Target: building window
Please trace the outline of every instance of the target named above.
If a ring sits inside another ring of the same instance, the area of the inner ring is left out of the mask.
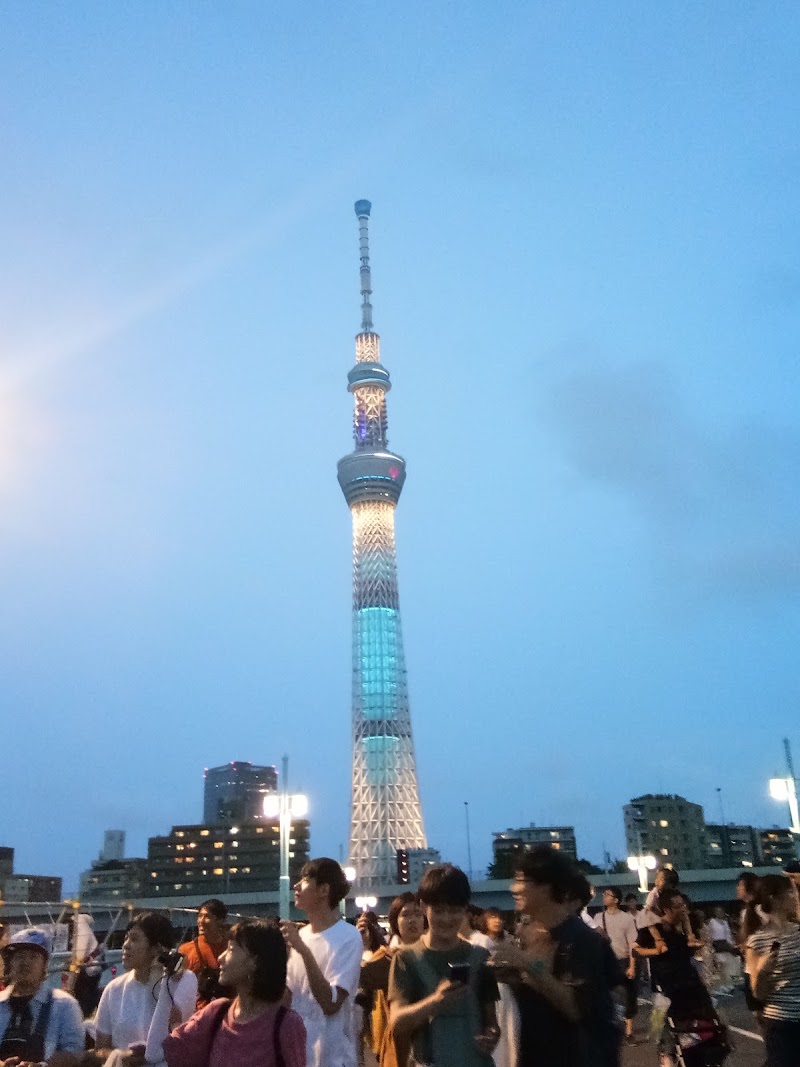
[[[667,827],[669,825],[668,820],[664,819],[660,820],[659,825],[663,828]]]
[[[200,832],[200,836],[209,836],[210,832],[208,829],[201,829]]]
[[[222,874],[224,873],[223,868],[214,868],[213,870],[213,874],[217,876]]]

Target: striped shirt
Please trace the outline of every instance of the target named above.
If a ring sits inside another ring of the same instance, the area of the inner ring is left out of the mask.
[[[760,955],[768,954],[775,941],[779,943],[770,991],[767,995],[763,1014],[766,1018],[784,1021],[800,1021],[800,929],[796,928],[780,936],[768,930],[755,933],[747,940],[747,947]]]

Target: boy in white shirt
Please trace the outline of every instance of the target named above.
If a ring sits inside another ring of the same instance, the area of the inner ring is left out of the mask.
[[[292,1008],[301,1015],[306,1028],[308,1067],[356,1067],[357,1060],[355,1028],[353,1022],[353,1004],[359,981],[363,946],[361,936],[357,929],[343,920],[339,912],[339,904],[349,891],[349,885],[339,864],[334,859],[318,858],[304,865],[300,879],[294,888],[295,906],[306,914],[309,923],[299,930],[295,924],[284,920],[280,926],[291,951],[288,962],[287,985],[292,994]]]

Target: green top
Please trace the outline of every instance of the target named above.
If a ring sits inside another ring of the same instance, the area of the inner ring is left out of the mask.
[[[450,979],[449,964],[469,964],[469,994],[458,1003],[447,1007],[431,1021],[424,1024],[414,1031],[412,1038],[414,1058],[417,1063],[446,1067],[491,1067],[493,1061],[489,1054],[482,1053],[475,1047],[474,1038],[483,1028],[483,1006],[498,1000],[497,984],[493,975],[485,965],[490,954],[484,949],[464,941],[451,950],[441,951],[428,948],[421,942],[399,951],[393,961],[390,975],[389,1000],[403,1007],[416,1003],[434,992],[442,979]]]

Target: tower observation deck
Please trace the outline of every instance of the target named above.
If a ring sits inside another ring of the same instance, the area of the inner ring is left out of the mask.
[[[352,796],[349,856],[360,886],[374,886],[396,882],[396,850],[427,847],[419,799],[399,607],[394,527],[394,514],[406,476],[405,459],[388,449],[386,395],[391,387],[389,374],[380,359],[380,338],[373,328],[368,232],[371,203],[361,199],[354,204],[359,227],[362,310],[361,330],[356,337],[356,363],[348,375],[348,390],[354,396],[353,451],[338,462],[338,480],[352,514],[353,528]]]

